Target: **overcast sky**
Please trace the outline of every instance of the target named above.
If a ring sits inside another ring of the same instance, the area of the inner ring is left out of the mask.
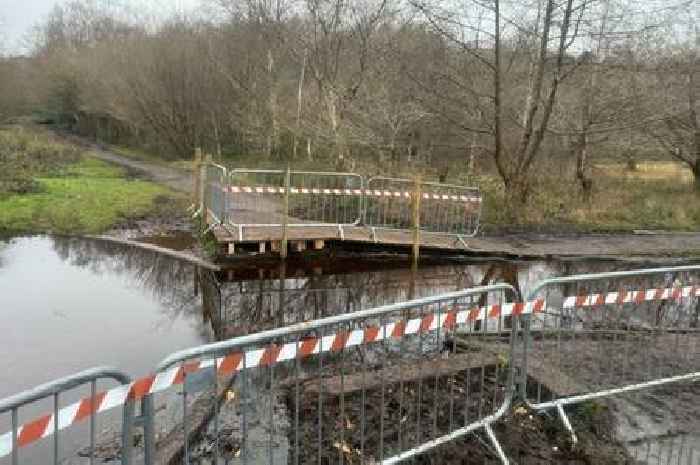
[[[57,3],[63,3],[65,0],[0,0],[0,40],[2,44],[0,51],[9,52],[17,52],[22,50],[23,40],[29,30],[46,16]],[[176,11],[197,9],[201,0],[115,0],[115,3],[126,3],[140,10],[146,10],[147,14],[159,13],[165,15]]]

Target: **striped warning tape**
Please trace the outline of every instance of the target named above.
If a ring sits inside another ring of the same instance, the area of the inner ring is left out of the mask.
[[[510,303],[473,308],[454,307],[437,312],[427,314],[420,318],[398,321],[379,326],[371,326],[350,331],[342,331],[322,337],[309,336],[294,342],[233,353],[219,359],[194,361],[98,394],[93,398],[87,398],[59,410],[57,419],[52,413],[18,427],[17,445],[22,447],[53,434],[55,421],[59,431],[98,413],[138,400],[149,394],[155,394],[184,383],[186,375],[206,368],[215,368],[219,375],[231,375],[245,368],[267,367],[280,363],[323,353],[339,352],[343,349],[433,331],[439,328],[449,330],[475,322],[504,317],[543,313],[546,307],[546,301],[541,299],[525,303]],[[612,292],[605,294],[594,294],[566,297],[563,302],[563,308],[577,308],[628,303],[641,303],[647,301],[670,300],[700,296],[700,286]],[[12,432],[0,435],[0,459],[12,453]]]
[[[670,300],[676,300],[693,296],[700,296],[700,286],[688,286],[686,287],[681,287],[640,290],[624,290],[602,293],[583,294],[578,296],[574,296],[566,297],[563,302],[563,309],[580,308],[615,304],[636,303],[641,303],[649,301]]]
[[[413,193],[406,191],[392,191],[369,189],[339,189],[317,188],[290,188],[290,194],[338,195],[351,196],[361,196],[403,198],[410,199]],[[269,186],[265,187],[237,186],[229,186],[223,188],[223,192],[234,193],[282,194],[285,194],[286,190],[284,187],[273,187]],[[445,200],[470,203],[479,203],[483,200],[477,196],[427,193],[423,193],[422,198],[426,200]]]
[[[148,394],[156,394],[174,386],[183,384],[186,374],[215,366],[219,375],[229,375],[246,368],[266,367],[274,364],[327,352],[336,352],[342,349],[435,330],[439,327],[447,329],[486,319],[537,312],[544,308],[544,301],[537,301],[529,304],[508,304],[461,310],[454,310],[428,314],[421,318],[401,321],[318,337],[307,337],[297,342],[234,353],[220,359],[197,361],[137,380],[133,382],[96,395],[94,399],[88,398],[61,409],[58,414],[58,431],[62,430],[92,415],[123,405],[129,401],[136,401]],[[55,418],[50,414],[19,427],[17,445],[22,447],[53,434]],[[0,458],[12,453],[12,432],[0,435]]]

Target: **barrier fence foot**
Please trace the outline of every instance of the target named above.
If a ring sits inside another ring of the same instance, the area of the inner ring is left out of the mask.
[[[562,404],[557,404],[557,411],[562,422],[564,426],[569,433],[571,438],[572,446],[576,446],[578,440],[575,432],[570,422],[568,417],[565,412]]]
[[[503,465],[509,465],[509,460],[502,449],[500,444],[498,440],[489,423],[487,423],[484,428],[491,443],[494,448],[496,453],[500,459]]]

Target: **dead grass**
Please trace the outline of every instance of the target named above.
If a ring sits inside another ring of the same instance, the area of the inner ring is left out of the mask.
[[[676,182],[680,182],[688,184],[693,183],[693,176],[692,172],[687,165],[678,162],[668,161],[649,161],[637,163],[637,169],[633,171],[629,170],[626,164],[622,163],[609,163],[599,164],[594,167],[595,174],[610,177],[637,180],[651,180],[662,181],[672,179]]]
[[[597,176],[591,201],[585,203],[579,186],[572,177],[563,180],[558,177],[540,178],[537,189],[528,205],[518,212],[518,225],[527,227],[560,228],[588,231],[626,231],[638,229],[693,231],[700,230],[700,193],[695,190],[692,182],[680,181],[676,175],[663,176],[657,171],[650,176],[618,176],[614,174]],[[487,229],[498,229],[514,225],[505,208],[504,192],[500,181],[492,177],[482,177],[479,182],[485,193],[484,221]]]

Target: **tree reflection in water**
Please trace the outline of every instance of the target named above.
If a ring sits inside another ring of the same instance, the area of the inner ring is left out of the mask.
[[[203,298],[211,293],[210,287],[216,282],[214,277],[199,280],[208,283],[206,292],[198,293],[195,286],[196,266],[190,263],[167,256],[156,252],[135,247],[106,241],[82,238],[59,237],[51,237],[54,250],[60,258],[74,266],[87,269],[96,274],[111,273],[122,277],[130,284],[149,291],[160,301],[163,314],[158,323],[158,327],[165,327],[178,318],[195,315],[202,315],[202,324],[197,328],[204,340],[211,340],[213,327],[209,325],[210,319],[209,315],[218,314],[218,309],[205,308],[206,305],[214,305],[213,299]],[[200,271],[200,275],[208,274]]]
[[[53,237],[54,248],[61,258],[76,266],[88,268],[94,273],[111,272],[126,276],[138,286],[149,290],[162,301],[165,313],[162,324],[184,315],[201,314],[202,318],[201,332],[221,340],[286,325],[423,297],[504,281],[514,286],[523,299],[534,282],[551,276],[631,268],[628,264],[612,262],[514,262],[501,260],[489,262],[427,266],[412,271],[410,267],[398,268],[394,265],[386,269],[376,262],[373,271],[339,274],[317,274],[317,270],[307,270],[307,276],[291,277],[283,262],[273,273],[274,278],[219,282],[226,273],[217,274],[198,268],[192,264],[154,252],[111,242],[85,239]]]

